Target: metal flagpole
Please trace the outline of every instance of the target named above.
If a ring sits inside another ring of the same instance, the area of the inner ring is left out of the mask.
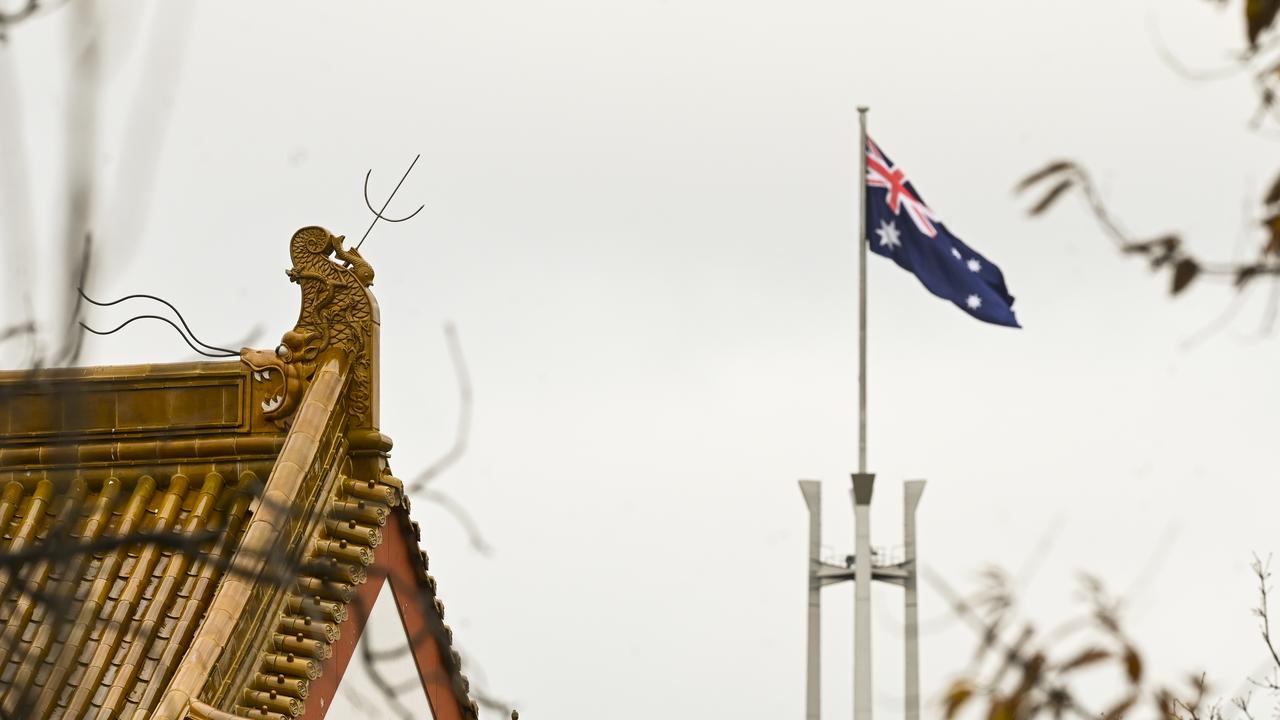
[[[821,634],[821,595],[822,581],[819,575],[821,568],[821,483],[813,480],[798,481],[810,516],[808,566],[807,649],[806,658],[806,703],[805,720],[820,720]]]
[[[926,484],[925,480],[910,480],[904,484],[904,541],[905,547],[904,568],[906,572],[903,579],[905,640],[904,657],[905,710],[904,720],[920,720],[919,668],[919,626],[918,621],[916,512]]]
[[[871,720],[872,715],[871,610],[871,586],[874,574],[870,538],[870,503],[872,498],[875,475],[866,473],[856,473],[852,477],[855,516],[854,613],[854,693],[853,714],[854,720]]]
[[[869,108],[865,106],[858,107],[860,129],[858,194],[859,212],[859,363],[859,473],[867,473],[867,442],[866,438],[867,418],[866,406],[867,392],[867,276],[866,268],[867,252],[866,203],[867,181],[867,115]]]
[[[871,501],[874,475],[867,473],[866,410],[867,386],[867,279],[866,184],[867,107],[858,107],[860,127],[859,158],[859,320],[859,472],[853,476],[855,511],[854,683],[854,720],[872,720],[871,595],[872,571],[869,522],[869,505]]]

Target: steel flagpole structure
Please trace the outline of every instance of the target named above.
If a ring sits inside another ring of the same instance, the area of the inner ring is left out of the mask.
[[[867,269],[867,249],[868,243],[866,222],[867,164],[867,115],[869,108],[865,106],[859,106],[859,159],[858,194],[859,220],[858,224],[859,264],[859,375],[858,379],[859,415],[859,458],[858,473],[867,473]]]
[[[872,720],[871,617],[871,585],[872,579],[869,508],[875,475],[867,473],[867,238],[866,226],[867,154],[867,106],[859,106],[859,167],[858,192],[859,220],[858,224],[859,266],[859,456],[858,473],[853,476],[853,490],[855,509],[854,688],[854,720]]]
[[[821,720],[820,706],[821,644],[821,589],[824,584],[820,574],[822,569],[821,546],[821,483],[815,480],[800,480],[799,484],[809,513],[810,522],[807,570],[808,580],[808,595],[806,649],[806,703],[805,720]]]
[[[919,681],[916,512],[926,482],[919,479],[904,483],[904,545],[902,559],[896,562],[877,556],[870,543],[870,508],[876,475],[867,471],[867,254],[869,242],[867,235],[867,107],[858,107],[859,119],[859,269],[859,353],[858,472],[851,475],[855,526],[855,552],[841,565],[825,561],[821,555],[821,483],[815,480],[801,480],[799,484],[809,513],[809,534],[807,592],[806,691],[805,720],[820,720],[821,671],[821,590],[828,585],[852,580],[854,584],[854,617],[853,720],[871,720],[873,703],[871,617],[871,587],[874,580],[904,587],[904,650],[905,720],[920,720]]]

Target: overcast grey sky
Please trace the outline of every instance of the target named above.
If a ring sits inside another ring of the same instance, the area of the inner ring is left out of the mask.
[[[988,564],[1021,573],[1035,544],[1052,540],[1020,587],[1035,616],[1059,619],[1074,606],[1076,571],[1091,571],[1129,598],[1129,627],[1163,678],[1203,668],[1229,692],[1264,659],[1253,621],[1249,553],[1280,550],[1276,527],[1280,344],[1258,334],[1266,293],[1256,292],[1221,333],[1187,346],[1232,303],[1230,289],[1206,283],[1171,301],[1164,277],[1118,256],[1074,197],[1038,221],[1009,192],[1021,175],[1063,155],[1089,166],[1127,227],[1140,236],[1182,230],[1198,253],[1230,261],[1256,249],[1246,210],[1273,178],[1277,142],[1244,132],[1255,98],[1244,76],[1195,85],[1161,62],[1151,28],[1190,64],[1215,68],[1243,41],[1237,18],[1196,0],[996,0],[896,3],[735,0],[494,0],[489,2],[108,4],[96,294],[156,293],[176,302],[204,340],[231,343],[259,324],[267,348],[295,321],[298,291],[285,278],[288,236],[310,223],[358,238],[370,219],[359,193],[366,168],[381,198],[417,152],[423,157],[388,213],[427,207],[412,223],[378,227],[362,251],[375,267],[383,321],[383,430],[396,441],[392,466],[406,478],[448,447],[458,403],[441,324],[457,322],[477,392],[471,451],[440,484],[471,510],[496,552],[481,558],[447,512],[421,501],[414,506],[459,646],[482,667],[485,688],[515,703],[525,718],[800,717],[803,705],[806,513],[795,480],[824,479],[826,540],[834,554],[852,547],[847,475],[856,465],[856,105],[869,104],[872,133],[954,232],[1003,267],[1024,331],[985,326],[933,296],[883,258],[870,258],[870,466],[878,475],[873,542],[899,544],[901,480],[929,479],[920,512],[922,562],[963,588]],[[51,286],[66,68],[61,20],[54,14],[18,28],[0,56],[0,81],[20,84],[35,267],[21,274]],[[921,599],[923,686],[931,703],[976,644],[928,588]],[[826,591],[824,718],[849,717],[851,588]],[[875,592],[877,713],[900,715],[900,591]],[[123,335],[89,341],[85,363],[182,361],[186,347],[161,329],[132,327]],[[110,328],[125,316],[101,312],[94,323]]]

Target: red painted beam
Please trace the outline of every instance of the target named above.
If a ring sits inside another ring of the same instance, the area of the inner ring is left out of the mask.
[[[393,549],[388,553],[387,578],[390,584],[421,682],[436,720],[464,720],[462,706],[454,688],[447,658],[449,652],[441,618],[435,607],[433,594],[418,573],[418,547],[405,511],[399,511],[387,522],[389,534],[397,535]]]
[[[360,586],[356,596],[349,605],[347,619],[339,625],[339,638],[333,645],[331,657],[324,663],[320,677],[310,683],[308,695],[304,705],[303,720],[322,720],[331,705],[339,685],[356,650],[357,644],[366,624],[386,578],[385,573],[370,571],[366,582]]]
[[[325,662],[321,676],[311,683],[303,720],[320,720],[325,717],[342,678],[355,654],[357,643],[366,625],[384,582],[389,581],[416,668],[435,720],[464,720],[462,706],[453,685],[442,621],[435,608],[433,594],[418,572],[418,547],[404,509],[394,509],[383,531],[383,542],[375,552],[375,560],[356,596],[348,606],[348,617],[340,626],[340,637],[333,647],[332,656]]]

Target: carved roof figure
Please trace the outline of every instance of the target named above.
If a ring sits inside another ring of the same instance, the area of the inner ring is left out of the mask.
[[[432,713],[440,720],[477,717],[436,589],[402,485],[391,473],[388,458],[392,443],[378,428],[379,317],[369,264],[323,228],[307,226],[292,236],[290,279],[301,286],[301,317],[275,350],[243,350],[239,361],[0,372],[0,703],[1,717],[196,720],[323,718],[383,583],[390,582]]]

